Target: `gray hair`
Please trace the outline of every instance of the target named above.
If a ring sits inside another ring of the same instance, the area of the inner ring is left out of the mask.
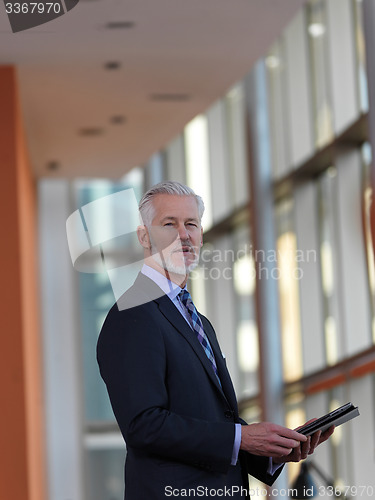
[[[189,187],[176,181],[164,181],[151,187],[143,196],[139,203],[139,212],[144,225],[150,227],[155,214],[153,203],[153,197],[159,194],[164,194],[184,196],[190,196],[194,197],[197,203],[199,218],[201,220],[205,209],[203,199],[198,195]]]

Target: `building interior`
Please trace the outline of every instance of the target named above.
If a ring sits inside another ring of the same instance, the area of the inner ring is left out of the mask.
[[[375,10],[373,0],[157,0],[83,0],[55,20],[13,34],[5,11],[0,12],[0,137],[2,192],[0,214],[4,235],[1,253],[5,276],[1,293],[3,353],[0,374],[2,388],[0,498],[18,500],[123,500],[123,466],[126,453],[96,361],[96,342],[105,316],[117,297],[132,283],[142,263],[137,257],[126,263],[116,260],[125,253],[133,256],[133,241],[117,242],[107,248],[106,266],[88,251],[74,260],[67,236],[67,220],[90,205],[97,241],[104,242],[108,233],[117,231],[116,206],[100,202],[126,191],[138,201],[146,190],[162,180],[175,180],[189,185],[205,200],[204,241],[199,266],[188,281],[196,306],[214,325],[234,383],[241,415],[248,422],[271,421],[294,428],[349,401],[359,407],[360,417],[337,428],[332,438],[307,459],[318,497],[371,498],[375,491],[375,272],[370,213],[374,172],[371,153],[375,140]],[[301,464],[288,464],[272,490],[252,479],[253,498],[290,498],[288,491],[300,473]]]

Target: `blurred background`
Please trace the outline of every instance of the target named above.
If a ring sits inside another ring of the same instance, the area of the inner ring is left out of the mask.
[[[138,200],[150,186],[167,178],[189,184],[205,200],[204,235],[201,263],[189,282],[195,304],[214,324],[232,376],[243,417],[251,423],[263,419],[295,427],[350,400],[359,407],[362,416],[336,430],[333,438],[318,449],[313,459],[327,477],[311,472],[321,498],[333,497],[326,485],[327,478],[354,499],[373,497],[375,489],[375,274],[369,215],[372,187],[373,103],[375,56],[375,9],[372,0],[157,0],[81,0],[78,6],[54,21],[13,35],[4,9],[0,11],[0,99],[1,209],[3,280],[0,305],[2,314],[0,498],[6,500],[122,500],[125,450],[96,363],[95,345],[103,321],[114,300],[112,280],[130,283],[136,272],[131,268],[105,272],[88,261],[86,272],[75,271],[69,253],[65,226],[68,216],[88,203],[130,187]],[[292,464],[277,482],[273,498],[288,498],[287,490],[300,472],[300,465]],[[117,214],[97,210],[97,228],[114,223]],[[254,496],[265,497],[265,489]]]

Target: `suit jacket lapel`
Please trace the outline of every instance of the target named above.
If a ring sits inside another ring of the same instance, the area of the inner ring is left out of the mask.
[[[222,389],[232,409],[238,414],[237,401],[233,385],[222,354],[217,341],[215,337],[213,337],[212,327],[206,318],[201,318],[202,322],[207,336],[208,336],[210,343],[214,353],[219,376],[222,385]]]
[[[199,341],[195,334],[180,313],[176,307],[168,297],[164,296],[156,300],[159,306],[161,312],[187,341],[195,352],[203,365],[207,373],[211,380],[223,395],[222,389],[213,370],[212,366]]]
[[[189,326],[176,307],[155,282],[141,273],[140,272],[134,285],[135,288],[142,291],[143,298],[142,303],[149,301],[153,301],[157,303],[161,312],[175,328],[186,340],[194,351],[203,365],[210,379],[222,395],[228,402],[232,408],[237,408],[235,396],[234,397],[234,406],[232,392],[234,396],[233,388],[220,351],[216,348],[216,344],[213,340],[209,332],[206,332],[214,352],[221,383],[223,387],[221,387],[213,370],[212,366],[195,334]],[[226,391],[228,388],[229,400],[227,400]]]

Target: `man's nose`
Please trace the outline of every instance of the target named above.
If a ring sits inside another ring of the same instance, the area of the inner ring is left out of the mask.
[[[185,226],[185,225],[181,224],[183,225],[178,226],[178,236],[180,240],[186,240],[189,238],[189,234]]]

